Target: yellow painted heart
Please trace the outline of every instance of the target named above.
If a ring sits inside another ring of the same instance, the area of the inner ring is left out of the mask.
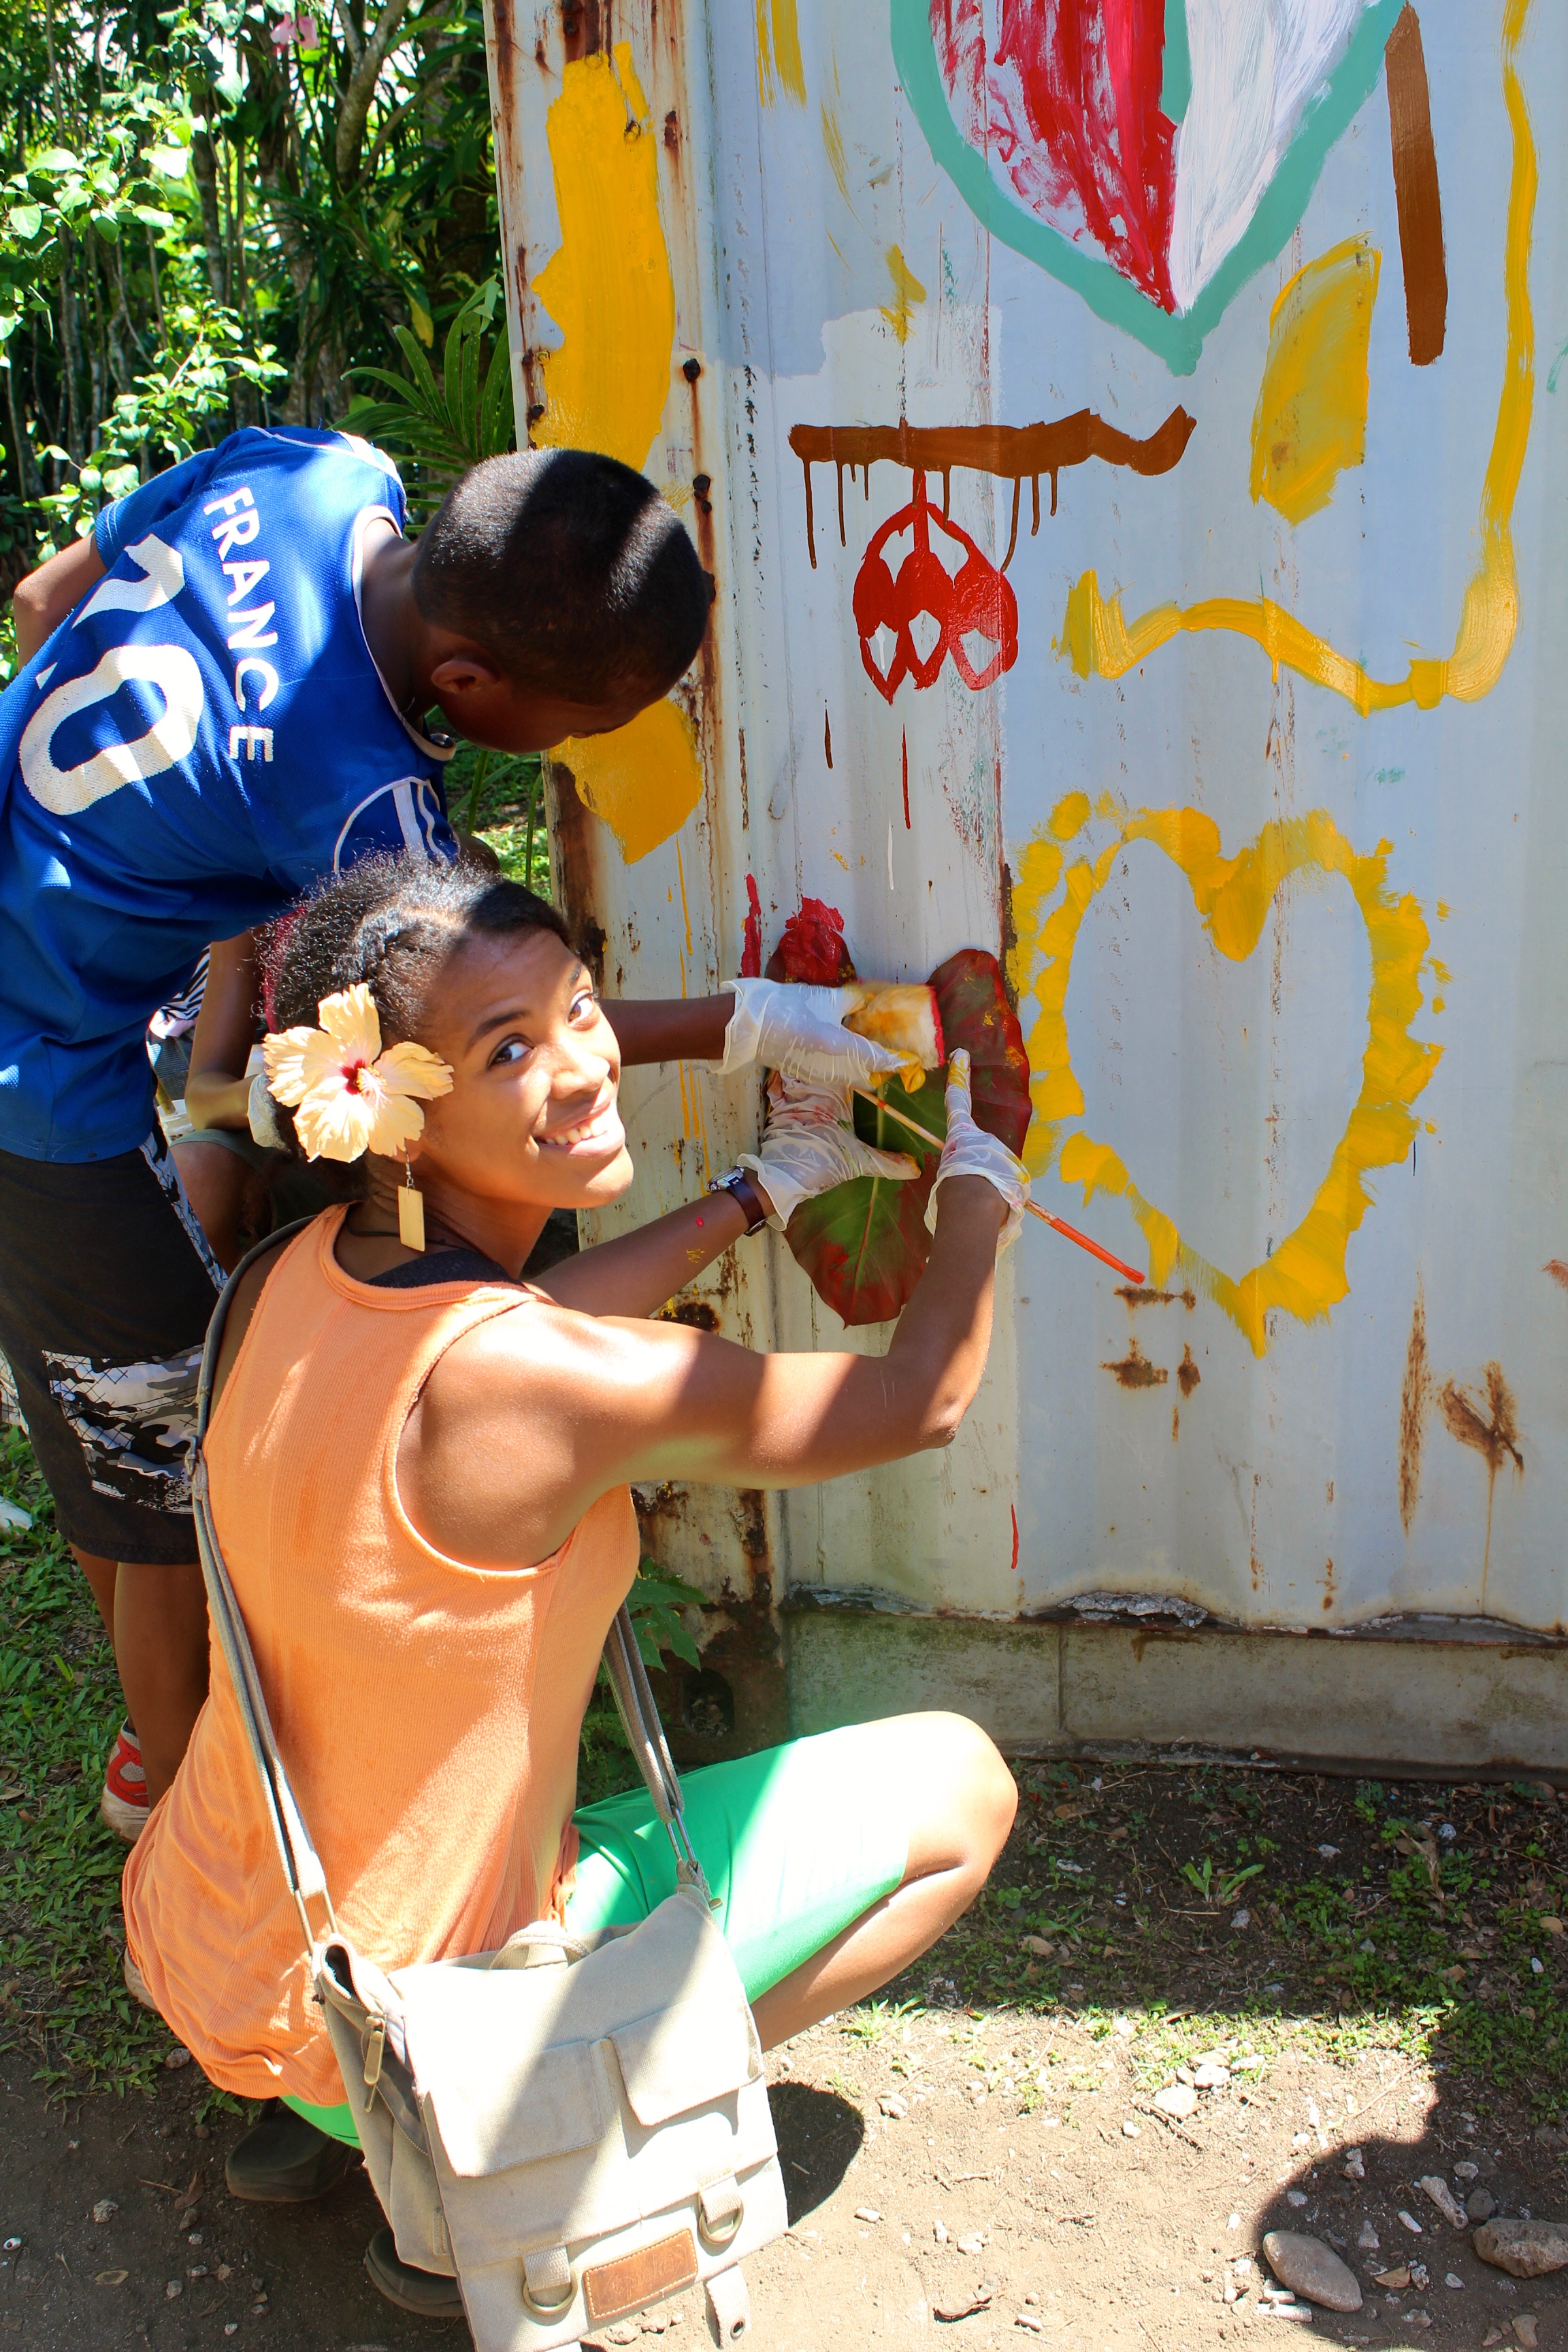
[[[1163,1287],[1174,1271],[1224,1308],[1260,1357],[1266,1350],[1270,1310],[1317,1320],[1348,1292],[1346,1245],[1372,1202],[1365,1172],[1401,1161],[1417,1129],[1412,1107],[1441,1058],[1441,1047],[1415,1040],[1410,1030],[1424,1000],[1420,978],[1430,939],[1418,902],[1386,887],[1388,841],[1371,855],[1359,854],[1324,812],[1266,824],[1254,842],[1232,858],[1223,856],[1218,825],[1201,812],[1184,808],[1129,813],[1108,796],[1093,813],[1117,828],[1097,857],[1068,860],[1066,849],[1090,820],[1088,798],[1074,793],[1058,804],[1047,829],[1024,850],[1013,900],[1018,942],[1008,961],[1019,999],[1033,996],[1037,1014],[1028,1042],[1036,1116],[1024,1152],[1032,1173],[1044,1173],[1055,1160],[1063,1181],[1125,1196],[1147,1240],[1152,1284]],[[1072,1125],[1084,1115],[1084,1097],[1071,1063],[1065,1012],[1068,986],[1083,918],[1126,845],[1152,841],[1186,875],[1197,910],[1218,952],[1239,963],[1254,953],[1278,889],[1303,870],[1345,877],[1366,926],[1372,972],[1361,1089],[1322,1182],[1302,1220],[1264,1262],[1235,1280],[1186,1244],[1171,1218],[1142,1196],[1117,1151]]]

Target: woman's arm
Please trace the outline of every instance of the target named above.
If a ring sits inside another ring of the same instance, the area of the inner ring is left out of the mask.
[[[104,576],[105,568],[91,533],[54,555],[16,585],[12,604],[18,652],[24,664],[30,659],[96,583]]]
[[[398,1462],[405,1505],[428,1541],[478,1565],[526,1566],[552,1552],[599,1494],[627,1481],[674,1478],[746,1487],[788,1487],[844,1475],[952,1442],[983,1373],[991,1327],[995,1251],[1008,1204],[984,1177],[954,1177],[942,1187],[929,1265],[883,1358],[837,1354],[762,1355],[675,1323],[595,1319],[539,1307],[496,1318],[458,1343],[442,1360],[407,1425]]]
[[[245,1073],[255,1034],[260,978],[254,933],[247,932],[233,940],[211,945],[207,983],[194,1034],[185,1099],[188,1113],[196,1130],[208,1128],[247,1129],[250,1079]]]
[[[731,1192],[720,1190],[629,1234],[584,1251],[544,1273],[534,1286],[559,1304],[587,1315],[633,1318],[655,1314],[746,1232],[746,1218]]]
[[[702,999],[637,1002],[605,999],[602,1009],[618,1040],[624,1066],[629,1066],[671,1061],[720,1061],[724,1055],[725,1035],[734,1007],[734,996],[729,992]]]

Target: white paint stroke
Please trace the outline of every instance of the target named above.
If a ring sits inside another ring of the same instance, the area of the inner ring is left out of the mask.
[[[1169,254],[1171,283],[1178,310],[1187,311],[1244,234],[1312,100],[1345,54],[1367,0],[1186,0],[1192,94],[1176,138],[1174,201]]]

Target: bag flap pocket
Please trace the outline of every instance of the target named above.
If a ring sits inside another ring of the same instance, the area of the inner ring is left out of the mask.
[[[538,2004],[530,1999],[530,1979],[555,1971],[506,1971],[489,1975],[437,1965],[399,1972],[397,1985],[404,2000],[410,2054],[421,2098],[428,2105],[453,2171],[463,2179],[475,2179],[595,2147],[604,2135],[607,2118],[590,2042],[544,2039]]]
[[[752,2078],[760,2063],[751,2017],[742,1996],[731,2002],[688,2000],[651,2012],[628,2025],[616,2027],[609,2036],[617,2056],[629,2105],[638,2123],[648,2128],[732,2095]]]

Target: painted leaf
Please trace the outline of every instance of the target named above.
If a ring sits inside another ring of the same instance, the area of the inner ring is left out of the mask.
[[[881,1150],[910,1151],[923,1161],[920,1177],[900,1184],[880,1177],[858,1178],[799,1206],[790,1221],[785,1238],[819,1295],[847,1325],[888,1321],[902,1311],[924,1269],[930,1243],[923,1219],[947,1123],[941,1080],[935,1076],[914,1095],[890,1081],[877,1108],[857,1095],[853,1112],[858,1134]],[[972,1057],[972,1101],[977,1123],[1019,1152],[1031,1118],[1028,1064],[1016,1018],[1007,1001],[997,960],[981,950],[962,950],[931,975],[947,1051],[966,1047]],[[931,1136],[933,1148],[926,1153],[894,1111],[913,1121]]]

